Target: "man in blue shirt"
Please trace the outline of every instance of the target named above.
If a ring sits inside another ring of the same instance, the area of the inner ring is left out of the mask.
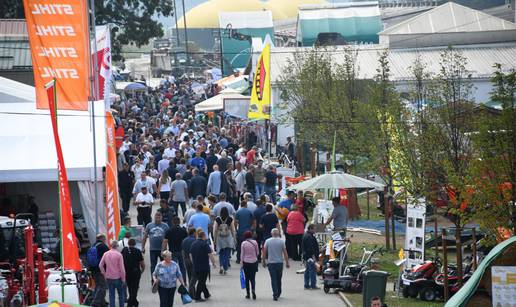
[[[237,227],[237,263],[240,263],[240,254],[241,250],[240,246],[244,239],[243,235],[246,231],[250,231],[255,228],[255,223],[253,215],[247,207],[247,202],[242,200],[240,207],[236,213],[235,219],[235,223]]]
[[[215,165],[213,167],[213,172],[209,175],[207,187],[207,194],[212,194],[216,196],[218,198],[220,194],[222,179],[222,174],[219,170],[219,166]]]
[[[295,193],[294,191],[289,191],[287,195],[287,199],[284,200],[279,203],[279,207],[289,209],[287,210],[291,211],[291,207],[294,203]]]
[[[192,227],[196,229],[201,228],[205,233],[209,233],[209,226],[211,222],[210,218],[207,214],[203,213],[203,205],[201,204],[197,204],[196,211],[196,213],[189,219],[188,223],[188,227]]]
[[[206,176],[207,170],[207,166],[206,161],[205,159],[201,157],[201,149],[199,148],[197,148],[196,152],[196,156],[190,160],[190,164],[192,167],[196,167],[199,171],[201,175]]]

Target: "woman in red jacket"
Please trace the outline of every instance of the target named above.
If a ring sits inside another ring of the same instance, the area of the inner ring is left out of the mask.
[[[305,218],[300,209],[295,205],[293,205],[290,212],[287,217],[287,230],[288,240],[290,244],[289,252],[292,253],[288,256],[295,261],[301,261],[301,247],[302,237],[304,233]]]

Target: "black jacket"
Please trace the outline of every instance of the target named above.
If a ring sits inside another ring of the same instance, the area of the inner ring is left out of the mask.
[[[118,173],[118,181],[119,189],[121,193],[131,193],[134,185],[134,173],[131,171],[127,171],[123,170]]]
[[[206,196],[207,185],[207,181],[206,178],[200,175],[198,175],[193,177],[190,181],[189,186],[189,196],[194,199],[198,196],[200,195],[204,197]]]
[[[319,253],[319,246],[317,241],[315,237],[312,233],[308,232],[304,232],[306,233],[303,236],[302,241],[303,259],[306,260],[315,257],[315,259],[318,259]]]

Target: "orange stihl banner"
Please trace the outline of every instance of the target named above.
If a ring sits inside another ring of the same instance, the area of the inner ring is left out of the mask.
[[[89,80],[90,68],[89,37],[87,7],[87,1],[67,0],[23,0],[31,50],[37,101],[37,108],[44,109],[48,108],[45,90],[45,85],[53,79],[57,80],[57,90],[60,94],[57,109],[80,110],[88,110]]]
[[[120,227],[120,213],[118,200],[119,200],[117,176],[117,163],[116,150],[115,127],[115,122],[111,112],[107,111],[106,113],[107,145],[107,157],[105,185],[106,191],[106,209],[107,231],[107,237],[108,241],[117,240]]]
[[[78,271],[82,270],[79,256],[79,248],[77,239],[75,233],[72,210],[71,198],[63,154],[60,141],[57,124],[56,93],[56,83],[55,80],[44,86],[47,94],[48,107],[50,111],[54,138],[56,148],[58,172],[59,196],[60,228],[60,237],[62,265],[64,269]]]

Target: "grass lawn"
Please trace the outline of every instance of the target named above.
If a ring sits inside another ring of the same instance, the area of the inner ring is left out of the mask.
[[[437,301],[435,302],[427,302],[416,299],[399,297],[393,297],[396,295],[392,292],[386,292],[386,299],[385,303],[389,306],[404,307],[413,307],[413,306],[417,307],[421,306],[422,307],[440,307],[444,306],[444,302]],[[345,295],[348,299],[353,305],[353,306],[358,307],[362,306],[363,299],[361,293],[345,293]]]
[[[369,204],[370,220],[384,220],[384,217],[380,215],[381,211],[376,208],[377,204],[377,193],[371,192],[369,194]],[[365,194],[357,196],[358,205],[361,211],[361,219],[367,219],[367,194],[363,193]]]
[[[384,251],[383,254],[378,253],[373,256],[373,260],[375,258],[379,260],[378,267],[379,270],[388,272],[390,274],[389,281],[395,281],[398,275],[398,267],[394,263],[394,261],[398,260],[398,251]],[[365,243],[354,243],[352,238],[351,250],[348,253],[348,261],[352,263],[357,263],[361,260],[363,252],[363,246],[368,250],[372,250],[375,246],[375,244]],[[376,246],[381,246],[380,244]]]

